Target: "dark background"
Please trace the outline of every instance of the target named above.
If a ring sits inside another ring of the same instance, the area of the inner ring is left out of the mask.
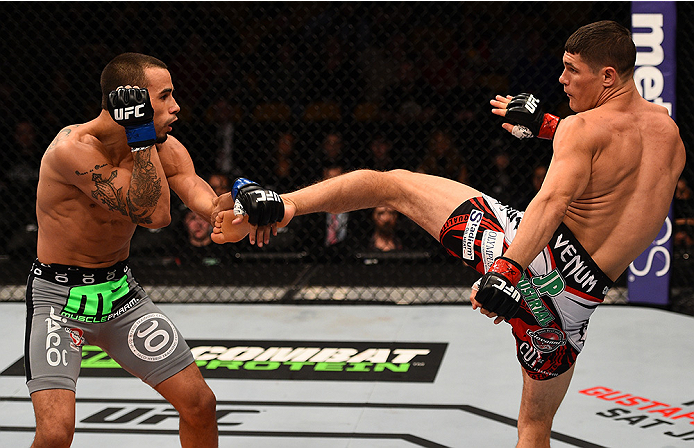
[[[578,26],[608,18],[630,27],[630,2],[276,2],[147,3],[113,2],[50,3],[4,2],[0,4],[2,19],[0,98],[0,189],[3,199],[0,212],[0,283],[8,285],[22,284],[35,254],[35,188],[41,154],[62,127],[94,118],[100,111],[99,75],[105,64],[121,52],[132,51],[154,55],[169,65],[181,110],[173,134],[187,146],[202,178],[221,171],[232,180],[241,174],[284,193],[320,179],[326,166],[340,165],[343,170],[358,168],[406,168],[459,179],[521,210],[532,196],[532,168],[550,162],[551,143],[536,140],[518,141],[503,131],[487,104],[494,94],[533,93],[544,101],[546,109],[563,117],[571,113],[559,82],[564,41]],[[379,300],[368,287],[377,286],[388,294],[398,287],[440,288],[470,285],[476,274],[445,254],[438,243],[401,215],[396,230],[401,249],[378,253],[368,246],[373,228],[370,211],[350,213],[346,240],[332,247],[324,247],[325,216],[317,215],[295,220],[267,249],[252,248],[245,242],[195,251],[186,241],[183,220],[186,211],[174,197],[174,223],[157,233],[139,227],[133,240],[130,262],[138,279],[145,285],[171,286],[164,299],[196,302],[182,287],[189,285],[201,286],[206,301],[226,300],[213,286],[292,286],[276,301],[296,301],[296,289],[309,286],[356,286],[355,300]],[[690,33],[694,9],[690,2],[678,2],[677,84],[677,120],[690,156],[694,94],[690,80],[693,42]],[[691,242],[684,237],[691,228],[679,226],[684,238],[674,248],[672,309],[687,312],[692,310]],[[276,156],[277,140],[288,132],[294,140],[292,159],[286,162]],[[323,155],[322,142],[330,135],[341,141],[342,155],[330,159]],[[390,148],[390,160],[379,165],[369,150],[375,140]],[[677,217],[694,216],[690,199],[675,201]],[[447,156],[426,157],[435,146],[450,148]],[[429,293],[415,303],[436,303],[438,295]],[[691,184],[694,176],[689,163],[683,177]],[[226,147],[226,164],[218,163]],[[276,172],[279,166],[288,168],[283,176]],[[245,300],[260,300],[251,294]]]

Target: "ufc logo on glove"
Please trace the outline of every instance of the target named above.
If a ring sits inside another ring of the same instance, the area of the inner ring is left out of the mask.
[[[531,113],[535,113],[536,109],[540,102],[540,100],[536,98],[531,94],[530,95],[525,104],[525,108]]]
[[[268,190],[259,190],[249,193],[254,196],[254,199],[258,202],[266,202],[271,201],[280,202],[281,200],[279,196],[276,192]]]
[[[139,104],[141,105],[127,107],[125,108],[114,109],[113,114],[115,120],[127,120],[132,116],[136,118],[144,117],[144,113],[143,110],[145,106],[144,104]]]
[[[518,303],[521,297],[520,292],[511,285],[507,283],[499,277],[492,279],[496,281],[496,283],[490,285],[503,292],[509,296]]]

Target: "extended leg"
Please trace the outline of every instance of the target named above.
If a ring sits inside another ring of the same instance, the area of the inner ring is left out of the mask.
[[[523,387],[521,403],[518,421],[518,428],[519,440],[516,448],[550,448],[550,437],[553,419],[565,395],[573,375],[574,365],[566,372],[555,378],[543,381],[533,380],[523,369]]]
[[[384,172],[368,170],[357,170],[318,183],[300,190],[281,196],[292,203],[286,208],[285,220],[290,216],[321,212],[338,213],[380,206],[387,206],[395,209],[407,216],[437,239],[442,226],[453,211],[463,202],[475,196],[479,196],[480,192],[468,186],[452,180],[435,176],[402,170],[395,170]]]

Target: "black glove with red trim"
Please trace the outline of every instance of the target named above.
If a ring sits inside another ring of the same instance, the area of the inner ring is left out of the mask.
[[[520,307],[521,295],[519,291],[515,287],[522,277],[522,269],[520,265],[514,261],[505,257],[499,257],[495,261],[488,272],[480,278],[480,286],[475,298],[480,303],[484,309],[495,313],[503,318],[508,319],[514,316]]]
[[[541,100],[528,93],[521,93],[513,98],[507,105],[505,119],[515,125],[511,133],[516,137],[521,139],[535,137],[551,140],[555,134],[560,118],[556,116],[543,112],[541,105]]]

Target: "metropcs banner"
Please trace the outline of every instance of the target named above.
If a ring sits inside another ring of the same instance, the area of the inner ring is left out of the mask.
[[[674,1],[648,1],[646,2],[632,2],[632,35],[637,51],[636,65],[634,75],[635,82],[640,94],[647,100],[667,108],[671,117],[675,120],[676,90],[676,6]],[[669,301],[669,286],[672,252],[672,233],[673,213],[672,208],[660,232],[650,247],[630,265],[628,275],[628,302],[660,305],[667,305]]]

